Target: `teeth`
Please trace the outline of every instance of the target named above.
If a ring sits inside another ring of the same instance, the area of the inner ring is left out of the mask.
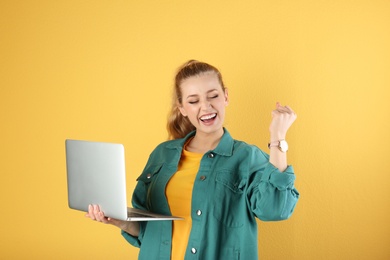
[[[207,120],[215,117],[216,116],[215,112],[214,114],[209,114],[211,115],[204,116],[199,119],[203,120]]]

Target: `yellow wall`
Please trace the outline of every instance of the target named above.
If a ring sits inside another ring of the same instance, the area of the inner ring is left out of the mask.
[[[230,101],[226,125],[235,138],[256,144],[266,150],[270,112],[276,101],[290,104],[298,114],[298,119],[287,137],[290,143],[289,160],[295,166],[301,198],[293,217],[287,221],[275,223],[259,223],[259,257],[263,259],[390,259],[390,138],[390,2],[377,0],[355,1],[342,0],[320,1],[303,0],[297,1],[24,1],[2,0],[0,4],[0,196],[1,200],[0,259],[90,259],[136,259],[138,250],[126,244],[114,227],[102,225],[85,219],[83,213],[67,209],[67,198],[64,145],[65,138],[84,139],[125,143],[129,198],[137,176],[142,169],[151,150],[166,138],[165,125],[173,76],[177,66],[188,59],[193,58],[209,62],[220,68],[230,91]]]

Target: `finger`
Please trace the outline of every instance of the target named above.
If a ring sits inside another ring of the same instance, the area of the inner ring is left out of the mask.
[[[92,219],[92,220],[96,220],[96,218],[93,211],[93,205],[89,205],[88,208],[88,213],[85,215],[88,217]]]
[[[105,216],[104,217],[104,213],[101,210],[99,206],[100,205],[94,205],[94,213],[96,220],[101,222],[103,221]]]
[[[290,106],[286,105],[285,104],[284,108],[291,112],[293,112],[293,110]]]
[[[285,106],[290,112],[290,113],[295,115],[296,114],[294,110],[289,106]]]
[[[274,112],[271,112],[275,115],[279,115],[287,113],[289,114],[290,113],[287,109],[280,107],[278,108],[272,111]]]
[[[99,206],[98,207],[99,211],[97,215],[97,217],[98,221],[102,222],[106,224],[108,223],[108,217],[106,217],[103,211],[102,212]]]
[[[279,106],[277,108],[278,111],[281,111],[286,112],[290,110],[285,106],[283,106],[279,104]]]
[[[279,106],[277,109],[278,112],[283,113],[294,114],[294,111],[288,106]]]
[[[95,217],[96,220],[101,222],[102,220],[102,213],[100,209],[99,205],[94,205],[93,208],[93,213]],[[104,214],[103,215],[104,217]]]
[[[272,110],[271,115],[273,117],[274,117],[278,114],[281,113],[276,109],[274,110]]]
[[[101,212],[100,206],[98,205],[93,205],[95,215],[96,213],[97,215],[100,211]]]
[[[99,212],[98,217],[98,221],[102,222],[106,224],[108,223],[107,220],[107,219],[104,214],[103,212]]]
[[[105,223],[107,224],[118,225],[119,220],[108,217],[105,219]]]
[[[127,224],[127,222],[125,221],[112,218],[108,217],[107,220],[107,224],[110,224],[115,226],[121,229],[125,229]]]

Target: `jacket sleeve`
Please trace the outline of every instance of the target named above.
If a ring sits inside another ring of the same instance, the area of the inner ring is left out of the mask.
[[[146,227],[147,223],[147,221],[142,221],[138,222],[140,226],[140,229],[138,237],[133,236],[122,230],[121,231],[122,236],[132,245],[136,247],[141,247],[142,242]],[[142,209],[146,209],[146,208],[140,205],[135,202],[135,197],[139,196],[139,192],[143,194],[142,190],[144,189],[140,186],[144,186],[142,182],[138,182],[133,194],[133,207],[136,208]]]
[[[138,237],[135,237],[122,230],[121,231],[122,236],[126,239],[127,242],[134,246],[139,248],[141,245],[141,243],[145,228],[144,227],[145,222],[139,222],[140,224],[140,232]]]
[[[269,162],[269,156],[257,148],[252,152],[252,158],[249,183],[248,184],[248,189],[247,198],[252,211],[258,218],[264,221],[275,221],[288,219],[292,215],[299,197],[299,193],[294,186],[295,177],[293,167],[289,165],[284,172],[281,172]]]
[[[149,158],[147,163],[141,175],[137,179],[137,183],[132,196],[132,207],[139,209],[147,210],[147,204],[146,200],[147,196],[148,181],[149,179],[146,175],[147,170],[150,166],[150,162],[152,161],[152,157],[153,153],[152,153]],[[138,237],[135,237],[122,230],[121,233],[124,238],[132,245],[136,247],[140,247],[141,246],[146,227],[147,223],[146,221],[140,221],[140,231]]]
[[[146,196],[146,189],[145,185],[142,181],[138,181],[138,182],[134,191],[133,194],[132,204],[134,208],[142,209],[146,209],[146,208],[142,202],[143,201],[145,200]],[[140,223],[139,221],[140,227],[140,231],[138,237],[133,236],[122,230],[121,233],[124,238],[132,245],[136,247],[140,247],[142,242],[142,239],[144,235],[147,223],[148,222],[142,221]]]

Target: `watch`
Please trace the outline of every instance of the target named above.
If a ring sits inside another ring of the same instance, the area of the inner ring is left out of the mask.
[[[278,141],[273,142],[269,143],[268,144],[268,148],[273,147],[278,147],[281,152],[287,152],[288,150],[288,144],[286,140],[280,140]]]

